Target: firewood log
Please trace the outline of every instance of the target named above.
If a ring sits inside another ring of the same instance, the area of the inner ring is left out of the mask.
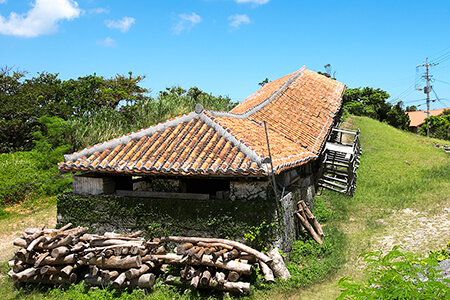
[[[190,282],[189,287],[190,290],[194,290],[197,289],[198,285],[200,281],[200,278],[202,274],[202,270],[201,269],[197,269],[194,273],[194,274]]]
[[[295,213],[300,220],[303,226],[304,226],[314,239],[316,241],[320,244],[324,244],[323,243],[320,237],[315,231],[309,222],[304,218],[297,212],[295,212]]]
[[[161,247],[158,247],[154,253],[154,254],[158,255],[162,254],[166,254],[167,252],[164,246],[159,246]]]
[[[70,252],[69,248],[65,246],[61,246],[61,247],[54,248],[51,252],[51,256],[54,258],[58,258],[66,255]]]
[[[266,282],[270,282],[271,283],[275,282],[273,271],[263,262],[262,261],[258,261],[259,264],[262,272],[264,276]]]
[[[72,242],[75,237],[73,234],[70,234],[58,241],[55,241],[48,243],[42,245],[42,248],[45,249],[51,250],[52,249],[63,246],[68,245]]]
[[[44,238],[44,236],[40,236],[36,238],[30,242],[26,249],[28,250],[26,251],[32,251]]]
[[[195,253],[194,258],[200,260],[202,256],[206,249],[207,248],[201,247],[199,251]]]
[[[112,283],[112,287],[115,289],[120,289],[123,285],[126,279],[125,271],[124,273],[123,271]]]
[[[228,252],[228,249],[222,249],[218,251],[212,253],[212,257],[215,259],[217,259],[222,256],[227,252]]]
[[[130,248],[128,247],[120,247],[121,253],[121,255],[125,255],[125,256],[129,254],[130,250]]]
[[[97,275],[98,276],[93,276],[87,273],[83,280],[87,284],[97,286],[104,286],[102,287],[108,286],[112,284],[112,280],[107,279]]]
[[[42,275],[46,275],[59,274],[64,266],[55,266],[45,265],[40,268],[40,274]]]
[[[148,274],[143,274],[139,277],[138,278],[134,278],[131,280],[130,281],[130,286],[133,287],[137,286],[141,288],[145,288],[147,289],[152,288],[155,283],[155,279],[156,279],[155,275],[152,273],[146,273]]]
[[[319,236],[323,236],[323,231],[321,226],[314,215],[311,212],[304,201],[302,200],[303,201],[299,201],[299,206],[301,206],[305,212],[311,224],[312,225]]]
[[[75,252],[84,251],[82,250],[86,249],[86,244],[82,242],[79,242],[73,246],[70,250],[72,251],[70,252]]]
[[[27,269],[26,269],[18,273],[12,273],[11,278],[14,282],[19,281],[25,281],[29,278],[35,275],[39,272],[39,269],[37,268],[32,267]]]
[[[267,255],[271,257],[273,261],[272,265],[271,263],[271,268],[276,278],[280,278],[284,280],[291,278],[291,276],[289,272],[285,266],[283,259],[280,254],[278,249],[276,248],[275,248],[266,253],[268,254]]]
[[[139,253],[139,249],[140,251],[139,247],[135,246],[131,246],[129,250],[130,255],[138,255]]]
[[[233,249],[233,250],[227,252],[223,254],[223,257],[225,261],[232,260],[238,257],[239,257],[240,253],[237,249]]]
[[[196,246],[195,246],[191,248],[186,252],[187,256],[192,257],[198,252],[202,249],[202,247]]]
[[[180,271],[180,274],[181,278],[188,280],[191,280],[194,275],[195,271],[195,270],[192,266],[188,265],[186,265],[184,269]]]
[[[102,276],[107,280],[113,280],[119,276],[119,272],[115,270],[102,270]]]
[[[183,243],[185,244],[178,245],[177,248],[176,254],[183,255],[185,254],[187,250],[191,249],[193,246],[193,244],[191,243]]]
[[[41,253],[37,256],[39,257],[35,260],[34,266],[35,268],[39,267],[42,262],[50,253],[48,252],[43,252],[45,253]]]
[[[197,242],[217,243],[221,243],[229,245],[241,251],[246,252],[255,256],[262,261],[270,265],[271,258],[264,254],[243,244],[238,242],[225,239],[206,238],[190,237],[183,237],[169,236],[161,238],[161,241],[169,241],[181,243],[184,242],[199,243]]]
[[[209,270],[205,270],[205,272],[204,270],[200,279],[200,283],[201,285],[205,286],[209,285],[209,282],[211,278],[211,272]]]
[[[61,269],[61,273],[67,275],[65,276],[69,276],[76,267],[78,265],[69,265],[65,266],[65,267]]]
[[[230,271],[228,274],[227,279],[229,282],[237,282],[240,276],[240,274],[239,273],[234,271]]]
[[[32,258],[34,254],[34,251],[28,251],[25,249],[21,249],[15,253],[16,258],[23,262],[29,262]]]
[[[239,257],[239,261],[243,262],[246,261],[246,263],[253,264],[257,262],[257,260],[255,256],[247,254],[245,255],[242,254],[242,251],[241,254]]]
[[[204,254],[209,255],[210,255],[218,250],[217,249],[216,247],[207,247],[206,249],[205,247],[205,251]]]
[[[213,247],[225,249],[232,250],[233,248],[234,247],[223,243],[215,243],[201,242],[197,242],[197,245],[203,247]]]
[[[131,256],[123,257],[111,256],[110,258],[94,257],[90,259],[89,264],[92,265],[96,265],[103,269],[120,269],[139,268],[142,264],[142,258],[139,256]]]
[[[40,263],[43,265],[63,265],[75,263],[76,259],[76,256],[73,254],[69,254],[69,255],[62,257],[56,259],[48,256]]]
[[[128,280],[138,277],[143,274],[150,270],[150,268],[148,265],[144,264],[142,264],[140,268],[132,268],[126,271],[125,274],[125,275]]]
[[[224,284],[226,280],[224,279],[226,278],[225,273],[221,272],[217,271],[219,272],[216,272],[215,277],[217,282],[221,285],[223,285]]]
[[[133,241],[118,239],[107,239],[104,238],[100,239],[94,239],[90,241],[90,247],[96,247],[115,246],[143,246],[145,243],[145,241]]]
[[[19,261],[13,265],[12,268],[12,269],[14,273],[18,273],[30,267],[30,266],[20,261]]]
[[[21,238],[17,238],[13,241],[13,245],[16,246],[23,248],[26,248],[27,246],[28,245],[26,240]]]

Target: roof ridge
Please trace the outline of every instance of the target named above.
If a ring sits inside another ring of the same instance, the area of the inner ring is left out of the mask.
[[[248,157],[259,164],[263,164],[261,163],[265,159],[259,155],[253,150],[248,147],[245,142],[235,136],[230,128],[225,125],[220,123],[209,115],[210,111],[204,111],[200,114],[200,118],[208,125],[214,128],[220,135],[233,144],[238,150],[242,152]],[[264,165],[263,167],[265,170],[266,168]]]
[[[191,113],[180,116],[168,121],[151,126],[113,139],[84,149],[80,151],[69,154],[64,156],[65,161],[74,161],[74,159],[78,159],[79,157],[88,156],[96,152],[101,152],[109,148],[113,148],[120,144],[126,144],[133,139],[139,139],[147,135],[151,135],[158,131],[163,131],[171,126],[175,126],[183,122],[189,121],[195,118],[199,118],[198,114],[192,111]]]
[[[250,108],[245,112],[240,114],[236,114],[227,112],[214,111],[210,111],[211,115],[222,117],[220,116],[234,117],[240,119],[244,119],[249,117],[263,108],[269,104],[284,91],[306,70],[306,66],[303,66],[291,77],[276,91],[267,98],[261,102]]]

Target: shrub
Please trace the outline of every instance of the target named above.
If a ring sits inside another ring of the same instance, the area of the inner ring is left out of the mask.
[[[423,258],[416,254],[402,251],[401,246],[396,246],[388,253],[384,256],[381,251],[373,252],[368,252],[361,255],[367,264],[366,273],[366,278],[360,282],[355,281],[347,277],[342,278],[339,282],[339,286],[344,289],[338,299],[449,299],[450,291],[450,280],[442,278],[437,260],[433,257]]]

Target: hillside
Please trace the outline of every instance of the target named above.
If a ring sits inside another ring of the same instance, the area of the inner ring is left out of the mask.
[[[434,143],[442,144],[443,142],[396,129],[388,125],[369,118],[351,116],[345,123],[345,127],[361,130],[361,142],[363,153],[358,171],[357,188],[353,198],[326,191],[320,196],[330,207],[333,215],[330,223],[336,224],[346,235],[346,265],[340,271],[327,281],[293,295],[293,299],[300,297],[304,299],[334,299],[340,294],[336,284],[341,277],[350,276],[359,279],[362,275],[362,264],[359,256],[362,252],[379,250],[386,251],[391,250],[394,245],[403,245],[405,250],[425,255],[431,250],[443,248],[450,240],[450,155],[432,145]]]

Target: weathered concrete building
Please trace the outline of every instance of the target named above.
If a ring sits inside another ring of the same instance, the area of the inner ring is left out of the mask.
[[[293,216],[297,201],[301,199],[311,203],[315,190],[319,158],[341,107],[345,85],[302,67],[300,70],[268,83],[229,112],[208,111],[198,104],[194,112],[82,150],[65,156],[65,161],[58,165],[60,172],[83,172],[73,180],[73,195],[60,196],[57,212],[61,221],[78,221],[88,222],[100,231],[105,230],[144,227],[153,226],[150,235],[158,233],[235,236],[245,236],[246,231],[263,227],[269,231],[275,231],[268,224],[278,223],[277,234],[268,234],[263,238],[287,251],[296,235],[296,228]],[[104,207],[114,202],[115,210]],[[125,209],[129,211],[118,217],[118,213]],[[87,220],[81,210],[92,217]]]

